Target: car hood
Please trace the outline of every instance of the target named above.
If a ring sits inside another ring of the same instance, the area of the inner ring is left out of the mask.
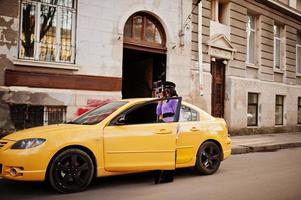
[[[46,139],[50,137],[53,137],[54,133],[56,135],[60,135],[60,134],[64,135],[70,133],[76,132],[79,130],[87,129],[91,127],[93,125],[85,125],[67,124],[58,124],[54,125],[44,126],[39,127],[31,128],[15,132],[8,135],[1,139],[15,141],[23,139],[32,138],[42,138]]]

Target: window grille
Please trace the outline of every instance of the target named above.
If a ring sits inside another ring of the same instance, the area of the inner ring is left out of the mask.
[[[22,0],[21,3],[20,35],[19,46],[19,58],[47,62],[52,62],[75,63],[75,49],[76,1],[74,0]]]
[[[10,106],[11,119],[15,126],[15,129],[20,130],[28,128],[46,125],[62,123],[66,122],[66,107],[64,106],[38,106],[34,105],[18,104],[14,104]]]

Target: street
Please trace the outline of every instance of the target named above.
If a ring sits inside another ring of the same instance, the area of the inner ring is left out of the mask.
[[[164,184],[154,185],[151,173],[147,173],[114,177],[100,178],[96,179],[86,191],[79,193],[61,195],[54,192],[44,183],[13,182],[0,180],[0,200],[28,199],[54,199],[58,200],[63,199],[82,200],[107,199],[105,200],[126,199],[132,200],[171,199],[187,200],[194,199],[206,199],[215,200],[219,199],[244,200],[250,199],[271,200],[294,200],[301,199],[301,148],[291,148],[293,149],[280,150],[275,152],[255,153],[233,155],[227,160],[222,163],[220,168],[216,174],[209,176],[197,176],[190,170],[177,170],[174,182]]]

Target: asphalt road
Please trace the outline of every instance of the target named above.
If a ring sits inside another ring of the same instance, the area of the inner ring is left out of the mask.
[[[297,200],[301,199],[301,148],[282,150],[276,152],[254,153],[234,155],[222,163],[220,169],[216,174],[209,176],[200,176],[196,175],[190,170],[179,170],[176,172],[175,181],[171,183],[153,185],[152,175],[148,173],[115,177],[99,178],[94,181],[87,191],[72,194],[60,195],[51,190],[46,184],[40,183],[18,182],[12,182],[0,180],[0,200],[26,199],[81,200],[114,200],[120,199],[125,200],[161,200],[165,199],[184,200],[196,199],[197,200],[206,199],[215,200],[219,199],[238,200],[258,199],[263,200]]]

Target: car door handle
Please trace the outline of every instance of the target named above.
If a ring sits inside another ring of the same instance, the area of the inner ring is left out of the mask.
[[[161,130],[155,133],[157,134],[172,134],[172,131],[164,129],[159,129]]]
[[[195,127],[193,127],[189,130],[194,131],[201,131]]]

